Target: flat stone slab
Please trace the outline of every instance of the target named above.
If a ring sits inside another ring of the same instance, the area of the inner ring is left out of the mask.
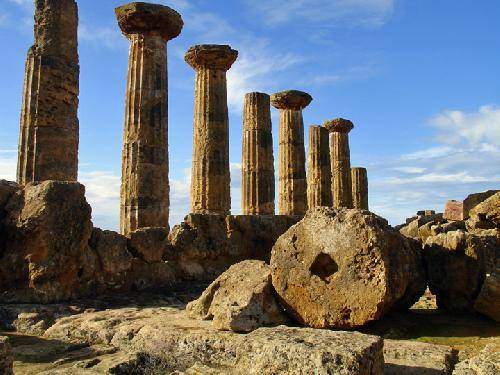
[[[392,340],[386,339],[384,342],[384,356],[385,362],[384,375],[397,375],[401,374],[410,375],[433,375],[450,374],[457,360],[457,352],[448,346],[423,343],[413,341],[401,340]]]
[[[288,327],[261,328],[246,335],[218,331],[212,327],[211,322],[190,319],[182,307],[156,307],[154,308],[125,308],[80,314],[62,318],[45,332],[45,339],[84,342],[90,345],[110,345],[128,352],[144,353],[148,358],[146,362],[156,360],[161,362],[162,369],[167,372],[182,371],[199,367],[217,369],[222,373],[270,374],[307,373],[360,374],[383,374],[383,343],[380,337],[353,332],[347,332]]]

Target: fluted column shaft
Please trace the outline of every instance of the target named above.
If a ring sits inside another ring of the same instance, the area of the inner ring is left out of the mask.
[[[159,34],[132,34],[128,36],[131,43],[130,48],[126,100],[125,122],[123,140],[121,202],[121,215],[120,226],[122,234],[127,235],[138,228],[149,227],[167,227],[169,218],[168,110],[167,47],[166,42]]]
[[[205,68],[199,68],[196,74],[194,126],[194,138],[191,193],[192,201],[192,213],[200,213],[229,214],[231,205],[230,186],[229,141],[229,128],[227,98],[227,80],[225,71]]]
[[[327,129],[320,126],[311,126],[309,129],[308,166],[307,186],[308,206],[308,210],[318,206],[332,206],[331,172],[329,142],[329,133]]]
[[[364,168],[352,168],[351,171],[352,188],[353,208],[360,209],[369,210],[368,191],[368,183],[367,170]]]
[[[335,208],[352,208],[352,191],[350,158],[349,137],[347,133],[341,132],[333,132],[330,136],[330,147],[332,171],[333,204]]]
[[[307,210],[307,186],[305,164],[304,131],[303,115],[301,110],[289,109],[280,109],[279,141],[279,211],[281,215],[303,215]]]
[[[77,116],[79,88],[79,66],[77,44],[78,10],[76,0],[37,0],[35,12],[35,44],[29,50],[26,62],[21,115],[17,176],[18,183],[23,185],[33,181],[55,180],[66,181],[76,181],[78,172],[79,125]]]
[[[269,95],[261,93],[250,93],[245,96],[243,120],[242,185],[242,211],[244,215],[255,215],[274,214],[275,210],[275,185],[273,147],[272,128],[270,109],[270,99]]]

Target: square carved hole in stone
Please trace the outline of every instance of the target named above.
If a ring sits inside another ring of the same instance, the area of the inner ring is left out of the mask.
[[[338,271],[338,266],[336,262],[332,259],[330,255],[323,253],[319,253],[310,268],[311,274],[317,276],[325,282],[329,283],[332,275]]]

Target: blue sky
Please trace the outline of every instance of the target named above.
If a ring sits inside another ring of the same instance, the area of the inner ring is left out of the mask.
[[[469,193],[500,187],[500,5],[499,0],[265,0],[168,0],[156,2],[168,5],[180,12],[185,22],[183,33],[169,44],[169,113],[171,201],[171,224],[177,224],[189,210],[189,171],[191,163],[194,72],[183,60],[184,53],[191,45],[205,43],[229,44],[240,52],[240,57],[229,73],[230,153],[232,176],[232,213],[240,213],[242,99],[245,93],[252,91],[274,92],[286,89],[299,89],[310,93],[315,100],[304,112],[305,125],[319,124],[336,116],[351,119],[356,127],[351,133],[351,165],[367,167],[370,181],[370,208],[396,225],[420,209],[442,210],[446,199],[462,199]],[[128,42],[119,32],[112,10],[123,1],[80,0],[79,48],[81,69],[80,122],[80,181],[86,185],[96,225],[117,230],[124,102],[128,49]],[[15,179],[16,155],[24,62],[28,47],[33,43],[32,0],[0,0],[0,41],[3,53],[0,62],[0,178]],[[273,122],[276,146],[278,115],[273,109]]]

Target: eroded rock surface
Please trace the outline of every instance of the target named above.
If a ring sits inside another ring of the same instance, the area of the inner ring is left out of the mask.
[[[244,260],[253,259],[269,261],[271,250],[276,240],[301,218],[296,216],[274,216],[270,215],[246,216],[231,216],[191,214],[186,217],[183,223],[174,227],[169,236],[172,248],[167,258],[177,263],[178,271],[182,278],[188,280],[196,280],[200,282],[212,282],[232,265]]]
[[[474,357],[459,363],[453,372],[453,375],[496,375],[500,373],[500,349],[499,345],[490,344],[483,349],[478,355]]]
[[[496,229],[500,230],[500,192],[498,192],[473,208],[469,214],[469,218],[466,223],[467,227],[469,231],[473,231],[489,229]]]
[[[321,331],[312,329],[290,328],[282,326],[274,328],[261,328],[246,335],[217,331],[209,322],[189,319],[184,311],[172,307],[139,309],[135,308],[128,308],[83,314],[61,319],[46,332],[45,338],[80,341],[95,345],[112,345],[125,351],[145,353],[161,363],[165,372],[186,371],[193,368],[216,369],[221,373],[269,374],[306,373],[359,374],[382,374],[383,362],[383,354],[382,341],[379,337],[352,332]]]
[[[479,293],[487,273],[494,270],[499,258],[500,246],[498,237],[489,235],[478,235],[460,231],[452,231],[427,238],[424,248],[424,255],[427,271],[429,287],[432,293],[436,295],[438,307],[452,311],[462,311],[471,309],[475,299]]]
[[[300,323],[318,328],[332,327],[345,328],[357,327],[379,318],[399,303],[410,306],[425,292],[425,279],[422,265],[419,260],[418,249],[405,238],[387,224],[386,220],[364,210],[346,209],[338,210],[322,207],[309,212],[304,219],[281,236],[273,248],[271,262],[273,284],[286,311]]]
[[[8,341],[7,337],[0,336],[0,374],[5,375],[13,375],[13,356],[12,349]]]
[[[188,313],[191,317],[199,319],[213,320],[213,326],[222,330],[231,330],[237,332],[249,332],[264,326],[275,326],[287,323],[287,319],[275,298],[274,291],[271,280],[270,268],[265,262],[248,260],[232,266],[211,284],[203,293],[200,298],[186,305]]]
[[[394,340],[384,339],[384,356],[385,362],[384,375],[398,375],[402,374],[409,375],[436,375],[451,374],[457,360],[457,352],[450,347],[442,345],[437,345],[417,342],[404,340]]]
[[[500,269],[499,269],[490,274],[487,274],[484,282],[480,292],[474,304],[474,309],[479,312],[493,319],[498,322],[500,322]]]

